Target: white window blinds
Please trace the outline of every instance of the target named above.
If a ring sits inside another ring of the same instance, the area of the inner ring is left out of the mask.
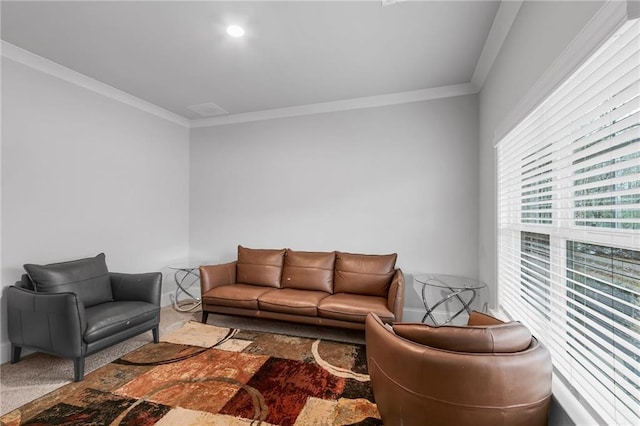
[[[514,318],[526,324],[551,351],[555,370],[607,424],[640,424],[640,101],[640,25],[637,19],[628,22],[567,80],[497,145],[498,179],[498,297],[500,306]]]

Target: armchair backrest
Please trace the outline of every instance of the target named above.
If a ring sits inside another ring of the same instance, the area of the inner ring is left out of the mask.
[[[35,291],[35,288],[33,283],[27,274],[23,274],[21,277],[20,281],[15,282],[15,286],[18,287],[29,290],[34,291]]]
[[[524,351],[531,346],[532,336],[528,328],[518,322],[511,322],[486,326],[450,326],[432,327],[425,324],[395,324],[393,330],[397,335],[409,340],[429,347],[452,351],[471,353],[511,353]]]
[[[34,285],[36,291],[46,293],[59,293],[70,292],[75,293],[82,302],[88,307],[113,300],[111,284],[104,253],[101,253],[94,257],[45,265],[25,264],[24,267]]]

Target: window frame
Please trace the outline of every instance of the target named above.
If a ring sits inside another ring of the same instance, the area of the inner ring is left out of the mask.
[[[574,214],[575,208],[571,204],[575,189],[573,179],[576,175],[568,175],[556,189],[555,193],[564,205],[564,209],[559,209],[560,216],[553,215],[553,220],[559,223],[529,223],[525,225],[522,207],[522,199],[519,198],[511,203],[518,213],[511,213],[511,224],[516,217],[519,223],[515,227],[520,232],[546,234],[551,242],[550,247],[552,257],[556,256],[564,261],[564,265],[560,262],[551,262],[551,275],[550,279],[551,297],[561,294],[566,291],[567,269],[567,242],[572,241],[590,244],[597,244],[608,247],[628,248],[633,246],[634,237],[632,236],[630,244],[629,231],[616,229],[610,229],[588,228],[589,238],[585,239],[585,227],[577,224],[578,220]],[[501,204],[501,184],[500,153],[496,155],[497,177],[497,264],[500,260],[502,247],[501,222],[502,215]],[[514,258],[523,259],[522,246],[522,238],[517,242],[512,240],[509,248],[518,252]],[[555,306],[563,306],[567,297],[560,297],[562,301]],[[497,275],[500,279],[500,265],[496,266]],[[631,230],[631,234],[640,235],[638,231]],[[503,287],[498,281],[498,291]],[[566,319],[565,311],[561,316]],[[553,343],[562,345],[562,341]],[[513,190],[521,190],[522,186]],[[570,166],[565,170],[571,170]],[[516,233],[515,228],[511,232]],[[522,292],[522,284],[519,291]]]

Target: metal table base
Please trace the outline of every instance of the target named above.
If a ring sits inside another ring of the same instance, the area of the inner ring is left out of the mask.
[[[428,306],[425,293],[426,286],[423,286],[422,293],[422,300],[425,307],[426,311],[422,319],[422,323],[424,323],[428,316],[435,325],[444,325],[448,324],[465,311],[470,314],[472,310],[470,306],[478,295],[475,289],[461,289],[447,288],[452,292],[447,295],[431,306]],[[462,308],[447,319],[447,321],[440,323],[436,320],[433,314],[436,308],[437,308],[444,303],[455,297],[462,304]],[[464,293],[471,293],[469,300],[465,302],[461,296]]]
[[[449,324],[456,318],[464,312],[468,314],[472,312],[471,306],[478,295],[477,291],[487,287],[485,283],[475,279],[453,275],[435,274],[428,274],[414,276],[416,282],[422,286],[421,291],[422,301],[426,312],[421,320],[424,324],[428,317],[436,326]],[[434,314],[435,310],[442,305],[451,300],[458,301],[462,307],[452,315],[448,315],[448,319],[443,322],[438,322]],[[434,303],[430,305],[427,300],[427,288],[445,290],[449,292]]]
[[[199,287],[200,280],[199,273],[199,267],[195,266],[178,266],[169,268],[175,270],[174,277],[177,286],[173,297],[172,303],[175,310],[181,312],[190,312],[199,308],[201,304],[200,298],[192,294],[189,289],[197,282]],[[180,296],[182,292],[187,297],[181,300]]]

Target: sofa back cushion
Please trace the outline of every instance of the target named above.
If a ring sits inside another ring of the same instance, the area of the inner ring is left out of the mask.
[[[24,268],[29,276],[37,292],[51,293],[74,292],[87,308],[88,307],[113,300],[111,283],[103,252],[94,257],[59,263],[45,265],[25,264]]]
[[[518,322],[510,322],[497,325],[481,326],[446,326],[434,327],[424,324],[398,323],[393,325],[393,329],[396,334],[408,340],[434,348],[452,351],[470,353],[513,353],[526,350],[531,344],[532,336],[528,328]]]
[[[333,293],[333,281],[335,258],[335,252],[311,252],[295,251],[288,249],[285,257],[282,283],[282,287],[306,290],[321,291],[329,293]]]
[[[252,249],[243,247],[238,245],[238,256],[236,268],[236,281],[240,283],[280,288],[281,284],[281,279],[285,254],[285,249],[276,250],[266,249]]]
[[[334,293],[347,293],[387,297],[389,288],[394,271],[397,254],[379,255],[372,255],[356,254],[337,252],[336,256],[334,286]]]

